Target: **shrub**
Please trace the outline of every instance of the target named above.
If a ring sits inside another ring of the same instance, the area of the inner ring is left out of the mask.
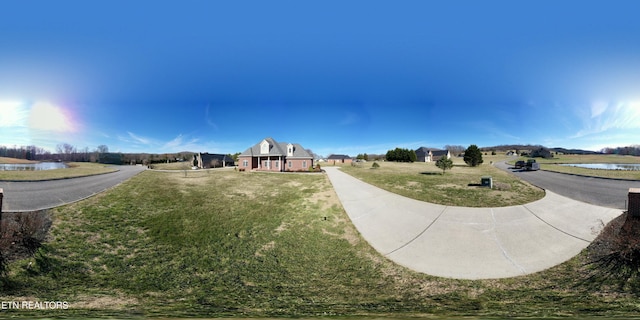
[[[445,170],[450,169],[453,167],[453,163],[451,159],[450,159],[445,156],[442,157],[436,161],[436,166],[441,169],[443,170],[443,176],[445,172]]]
[[[376,162],[375,161],[372,165],[372,167],[373,169],[378,168],[381,166]]]
[[[636,236],[640,231],[640,219],[632,217],[625,213],[617,218],[606,226],[598,237],[592,244],[589,251],[589,260],[588,264],[593,268],[591,272],[591,278],[597,283],[618,285],[621,289],[630,289],[637,294],[640,293],[640,239]]]

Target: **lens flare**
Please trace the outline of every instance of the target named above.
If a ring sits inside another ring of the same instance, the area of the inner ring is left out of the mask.
[[[18,101],[0,101],[0,127],[19,127],[26,126],[26,120],[28,117],[28,111],[22,102]]]
[[[47,102],[37,102],[32,107],[30,112],[29,125],[31,129],[47,131],[62,132],[72,132],[77,131],[75,127],[70,114],[65,109]]]

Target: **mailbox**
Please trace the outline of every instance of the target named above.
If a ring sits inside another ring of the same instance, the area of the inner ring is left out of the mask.
[[[493,186],[492,176],[483,176],[485,177],[481,177],[481,186],[485,187],[489,187],[491,190]]]

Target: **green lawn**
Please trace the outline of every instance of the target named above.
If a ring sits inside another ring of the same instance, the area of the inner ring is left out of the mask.
[[[109,166],[103,164],[83,162],[72,162],[66,164],[70,166],[67,168],[50,170],[28,171],[0,171],[0,180],[31,181],[57,179],[61,179],[93,175],[107,173],[117,171],[117,167]]]
[[[544,196],[544,191],[518,179],[514,176],[492,166],[489,162],[476,167],[470,167],[463,163],[461,159],[455,158],[454,167],[442,174],[442,170],[436,167],[435,163],[409,163],[379,162],[380,168],[372,169],[372,162],[363,163],[358,166],[343,166],[341,170],[366,182],[394,193],[415,199],[443,205],[474,207],[498,207],[524,204],[540,199]],[[494,184],[494,189],[485,188],[477,186],[483,176],[491,176]]]
[[[321,174],[279,174],[226,171],[192,172],[185,178],[181,172],[170,173],[146,171],[105,193],[77,203],[52,210],[54,220],[49,241],[37,257],[15,262],[10,265],[10,282],[0,293],[0,300],[68,301],[70,309],[49,311],[3,311],[3,316],[31,317],[131,317],[135,316],[176,317],[253,317],[274,316],[301,317],[331,315],[364,315],[369,317],[433,315],[442,316],[502,316],[631,315],[640,312],[637,296],[624,290],[590,282],[583,255],[553,269],[532,275],[509,279],[476,281],[445,279],[416,273],[394,264],[373,250],[357,233],[339,202],[326,176]]]

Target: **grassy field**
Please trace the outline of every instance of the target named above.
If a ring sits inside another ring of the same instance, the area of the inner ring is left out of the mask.
[[[357,233],[340,204],[326,176],[321,174],[290,174],[244,173],[231,171],[195,172],[186,177],[180,172],[171,173],[146,171],[117,187],[95,197],[53,210],[53,224],[49,240],[35,257],[10,264],[9,283],[0,292],[0,301],[68,301],[70,310],[3,311],[3,316],[31,317],[130,317],[143,316],[166,317],[299,317],[337,315],[378,317],[431,315],[444,316],[523,316],[636,315],[640,310],[637,294],[603,283],[590,281],[584,255],[549,270],[532,275],[508,279],[475,281],[446,279],[416,273],[394,264],[373,250]]]
[[[0,164],[24,164],[37,163],[37,161],[33,161],[24,159],[20,159],[5,157],[0,157]]]
[[[32,181],[56,179],[61,179],[101,174],[117,171],[117,167],[94,163],[80,162],[72,162],[67,164],[69,168],[49,170],[29,171],[0,171],[0,180]]]
[[[640,171],[605,170],[582,168],[558,165],[558,164],[577,163],[629,163],[636,164],[640,163],[640,157],[612,155],[557,155],[550,159],[535,158],[540,163],[541,169],[556,172],[589,176],[620,179],[635,180],[640,180]],[[521,158],[520,160],[525,160],[529,158]],[[515,163],[515,159],[509,163]]]
[[[361,179],[366,182],[394,193],[415,199],[444,205],[474,207],[501,207],[528,203],[544,197],[544,191],[518,179],[512,175],[496,168],[489,164],[492,160],[485,160],[486,163],[476,167],[468,167],[460,158],[454,158],[454,167],[443,175],[442,170],[436,167],[434,163],[409,163],[379,162],[380,168],[372,169],[372,162],[363,163],[358,166],[343,166],[343,171]],[[485,188],[477,186],[483,176],[491,176],[494,184],[494,189]],[[497,160],[503,158],[493,158]]]
[[[187,161],[183,162],[161,163],[155,163],[150,165],[151,169],[162,170],[190,170],[193,165],[191,162]]]

